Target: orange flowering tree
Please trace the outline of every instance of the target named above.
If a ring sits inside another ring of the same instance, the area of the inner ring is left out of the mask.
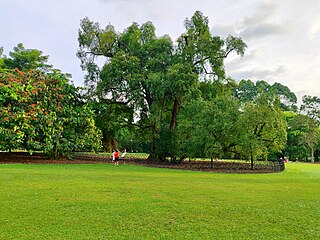
[[[58,158],[62,155],[68,155],[71,151],[84,150],[98,150],[101,146],[101,133],[96,127],[93,118],[93,114],[91,110],[80,97],[79,89],[69,82],[67,76],[58,71],[54,71],[49,73],[42,73],[39,71],[34,71],[24,72],[16,69],[14,70],[0,70],[0,150],[25,149],[31,152],[36,151],[42,151],[54,158]]]

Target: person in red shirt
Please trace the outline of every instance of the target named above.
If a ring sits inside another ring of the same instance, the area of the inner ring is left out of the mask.
[[[115,163],[114,163],[117,167],[119,164],[119,151],[116,149],[113,154],[114,159]]]

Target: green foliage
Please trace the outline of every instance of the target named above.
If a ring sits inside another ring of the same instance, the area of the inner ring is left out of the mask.
[[[125,105],[119,104],[107,104],[104,102],[96,102],[90,99],[90,105],[92,109],[94,114],[93,114],[97,128],[101,130],[103,138],[102,139],[103,145],[103,149],[108,152],[112,152],[112,149],[117,148],[117,144],[119,143],[125,148],[130,146],[123,142],[123,137],[131,134],[127,134],[128,129],[128,122],[133,122],[133,114],[132,109]],[[127,140],[131,139],[129,136]],[[115,140],[116,137],[117,143]]]
[[[283,114],[278,107],[261,96],[260,98],[243,104],[237,99],[227,94],[218,93],[215,97],[211,97],[206,100],[199,100],[193,101],[186,106],[181,113],[179,128],[181,147],[190,157],[205,157],[209,158],[232,157],[241,157],[246,159],[250,158],[253,160],[260,158],[266,159],[272,153],[279,153],[285,147],[286,139],[286,122]]]
[[[313,96],[307,96],[307,95],[302,98],[303,103],[301,106],[300,110],[308,116],[313,119],[319,122],[317,123],[320,124],[320,97]]]
[[[268,154],[275,152],[280,152],[285,146],[287,138],[286,131],[286,122],[283,113],[275,106],[270,105],[264,100],[256,102],[251,102],[243,106],[243,111],[240,122],[240,144],[241,150],[245,157],[250,158],[253,160],[257,157],[267,158]]]
[[[317,121],[310,117],[305,115],[297,114],[291,119],[290,124],[290,128],[288,131],[288,136],[290,137],[290,141],[288,143],[288,150],[291,155],[293,155],[293,159],[296,158],[303,159],[303,158],[307,159],[309,155],[308,150],[310,148],[311,156],[311,162],[314,162],[314,153],[316,149],[320,142],[320,129]]]
[[[14,69],[16,68],[20,70],[26,71],[38,69],[39,70],[46,70],[51,68],[52,66],[45,64],[48,60],[49,56],[44,56],[42,52],[42,51],[35,49],[25,49],[24,45],[20,42],[9,54],[10,58],[6,57],[2,58],[3,64],[0,63],[0,67],[8,69]],[[1,58],[1,54],[0,52],[0,56]]]
[[[297,111],[296,102],[297,104],[297,98],[293,92],[291,92],[289,88],[279,83],[275,83],[271,85],[266,82],[262,80],[258,81],[255,83],[250,80],[241,80],[238,85],[234,89],[234,95],[242,102],[247,102],[252,101],[256,99],[261,95],[268,95],[269,100],[273,101],[278,101],[282,110],[287,111]]]
[[[178,117],[180,110],[193,96],[199,96],[199,84],[201,79],[218,80],[224,80],[225,75],[224,71],[223,60],[233,51],[242,56],[246,47],[241,39],[230,36],[226,39],[211,35],[208,20],[201,12],[196,11],[190,20],[185,20],[186,31],[178,38],[176,46],[168,36],[156,37],[155,28],[150,21],[141,25],[134,23],[122,32],[116,32],[113,26],[109,25],[103,30],[98,23],[91,22],[87,17],[81,21],[78,39],[79,43],[78,56],[81,60],[83,69],[87,71],[86,80],[87,85],[91,87],[91,94],[100,101],[109,104],[117,104],[126,105],[136,116],[130,120],[137,119],[136,123],[143,131],[143,135],[149,135],[152,140],[152,147],[151,152],[153,156],[162,155],[164,151],[171,156],[179,153],[177,148],[179,139],[175,129],[178,124]],[[96,60],[102,56],[106,58],[106,62],[100,70]],[[164,150],[167,146],[170,149]]]
[[[25,149],[31,152],[36,151],[42,151],[55,158],[67,154],[71,151],[85,149],[99,149],[101,144],[99,131],[95,127],[92,117],[92,111],[83,104],[80,100],[78,91],[61,72],[43,73],[34,71],[24,72],[17,69],[14,71],[1,71],[0,76],[0,150]]]
[[[235,151],[234,147],[236,146],[238,137],[237,134],[239,132],[238,125],[240,114],[239,110],[240,104],[236,99],[229,96],[218,96],[210,101],[194,101],[186,106],[186,107],[182,112],[179,127],[179,131],[181,135],[182,148],[187,152],[189,157],[220,157],[227,152]]]

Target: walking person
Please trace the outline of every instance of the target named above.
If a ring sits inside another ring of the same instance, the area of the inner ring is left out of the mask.
[[[116,149],[113,154],[114,161],[114,165],[117,166],[119,165],[119,153],[118,149]]]
[[[113,164],[115,160],[115,151],[116,150],[112,149],[112,160]]]

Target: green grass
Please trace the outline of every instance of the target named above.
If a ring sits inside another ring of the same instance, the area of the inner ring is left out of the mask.
[[[284,173],[258,175],[224,174],[148,168],[140,166],[122,165],[118,167],[108,164],[72,165],[30,165],[14,164],[0,165],[0,239],[198,239],[320,239],[320,165],[289,163]]]

